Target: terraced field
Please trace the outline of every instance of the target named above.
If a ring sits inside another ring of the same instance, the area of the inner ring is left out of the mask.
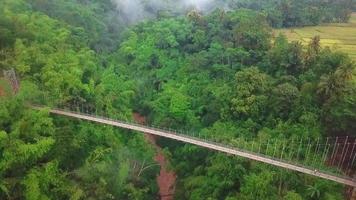
[[[305,44],[313,37],[318,34],[321,38],[321,42],[323,46],[328,46],[333,49],[348,53],[356,62],[356,13],[353,13],[351,19],[349,23],[333,24],[326,24],[318,26],[305,27],[301,28],[277,29],[274,31],[276,36],[280,33],[284,33],[290,41],[300,41]]]

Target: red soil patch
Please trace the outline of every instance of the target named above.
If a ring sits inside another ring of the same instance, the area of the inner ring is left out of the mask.
[[[162,149],[157,145],[156,141],[157,137],[153,135],[147,134],[145,134],[145,138],[157,149],[157,152],[155,156],[155,160],[159,163],[160,167],[161,167],[159,176],[157,178],[157,183],[159,187],[159,191],[160,199],[163,200],[173,200],[173,196],[175,189],[176,175],[174,172],[167,170],[168,162],[162,153]],[[137,113],[134,113],[133,116],[136,122],[141,124],[145,124],[146,122],[146,118]]]
[[[337,144],[338,144],[337,148],[332,150],[331,152],[333,152],[331,156],[330,154],[328,158],[325,163],[329,166],[340,167],[344,172],[350,176],[354,176],[356,175],[354,170],[353,170],[351,165],[350,165],[356,153],[354,147],[355,142],[356,144],[356,138],[352,136],[348,136],[348,138],[346,141],[346,136],[344,137],[339,137]]]
[[[175,189],[176,174],[173,172],[167,170],[167,162],[162,152],[158,152],[156,155],[155,159],[161,166],[161,168],[159,176],[157,178],[157,182],[159,186],[159,192],[161,199],[162,200],[173,200],[173,196]]]
[[[0,96],[5,96],[5,92],[1,85],[0,86]]]
[[[142,124],[146,124],[146,117],[143,116],[138,113],[133,113],[134,121],[135,119],[136,123]]]

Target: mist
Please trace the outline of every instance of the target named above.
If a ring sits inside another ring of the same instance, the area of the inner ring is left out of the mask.
[[[181,14],[193,9],[197,10],[201,12],[208,12],[217,8],[228,8],[221,0],[179,0],[175,1],[167,0],[112,0],[116,7],[120,15],[126,22],[130,24],[154,17],[156,16],[159,11],[172,11],[170,13]]]
[[[198,10],[202,11],[206,11],[210,9],[215,6],[215,1],[213,0],[185,0],[182,2],[185,7],[193,7]]]

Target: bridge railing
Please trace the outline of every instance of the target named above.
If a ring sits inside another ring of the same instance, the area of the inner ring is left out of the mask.
[[[238,152],[243,152],[249,155],[247,158],[258,157],[265,162],[273,165],[282,166],[291,165],[287,168],[294,170],[306,173],[312,175],[336,181],[347,185],[356,186],[355,182],[352,178],[342,174],[333,172],[334,171],[328,171],[324,169],[318,169],[306,166],[302,164],[292,162],[262,154],[249,151],[250,150],[236,148],[237,147],[226,144],[218,143],[210,140],[206,138],[198,138],[194,136],[172,131],[168,129],[165,130],[161,128],[155,128],[148,126],[136,123],[119,120],[115,120],[111,118],[105,117],[96,116],[92,114],[87,113],[75,112],[68,110],[56,109],[52,109],[51,112],[62,115],[65,115],[73,117],[72,115],[68,115],[69,113],[77,115],[75,118],[91,119],[99,122],[103,120],[110,124],[113,122],[127,126],[139,128],[142,128],[150,133],[152,131],[156,131],[162,133],[167,138],[170,134],[172,139],[176,136],[180,136],[182,138],[191,139],[195,143],[199,141],[209,145],[210,146],[222,147],[226,149],[232,150],[236,150]],[[266,162],[266,159],[271,160]],[[274,163],[279,163],[279,165]],[[296,169],[299,168],[299,170]]]
[[[109,120],[114,120],[119,122],[164,132],[198,140],[232,149],[237,149],[241,151],[288,163],[310,169],[344,177],[353,175],[355,171],[356,157],[356,139],[348,136],[340,137],[319,139],[303,138],[270,138],[268,139],[239,137],[228,141],[220,138],[217,133],[214,135],[210,135],[200,132],[180,131],[154,125],[144,125],[133,121],[116,119],[112,114],[107,114],[106,110],[98,110],[95,106],[80,102],[73,102],[64,104],[49,104],[51,108],[62,110]],[[38,98],[36,102],[31,102],[31,104],[36,104],[40,106],[45,105],[46,100]]]

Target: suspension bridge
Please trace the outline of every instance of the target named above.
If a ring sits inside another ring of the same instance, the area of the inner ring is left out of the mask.
[[[44,106],[46,102],[52,101],[42,97],[37,100],[31,107],[36,110],[45,109],[49,109],[50,113],[61,116],[98,123],[154,135],[186,143],[195,145],[220,152],[242,157],[282,168],[295,171],[317,177],[337,182],[354,188],[352,198],[356,200],[356,181],[355,177],[356,151],[356,138],[347,137],[339,137],[322,139],[300,138],[285,139],[281,138],[274,139],[238,138],[230,138],[229,141],[224,141],[214,136],[186,131],[179,131],[151,126],[147,126],[133,122],[126,121],[110,118],[108,113],[104,111],[105,109],[100,110],[95,106],[83,103],[76,102],[72,103],[55,104],[59,106]],[[19,89],[19,83],[13,70],[4,71],[4,76],[11,84],[15,94]]]
[[[79,106],[71,107],[49,109],[50,113],[57,115],[98,123],[126,129],[154,135],[186,143],[195,145],[220,152],[242,157],[252,160],[261,162],[286,169],[337,182],[352,187],[356,187],[356,180],[346,174],[354,168],[356,153],[356,139],[351,139],[347,137],[334,139],[328,138],[323,142],[319,139],[313,142],[309,139],[293,140],[294,141],[284,140],[270,140],[264,141],[260,140],[256,141],[255,140],[249,141],[246,139],[238,139],[235,143],[227,144],[217,141],[205,135],[172,130],[168,129],[159,128],[152,126],[147,126],[133,122],[122,121],[98,115],[96,111],[90,111],[91,109],[85,106]],[[31,107],[38,110],[46,108],[41,106],[33,106]]]

